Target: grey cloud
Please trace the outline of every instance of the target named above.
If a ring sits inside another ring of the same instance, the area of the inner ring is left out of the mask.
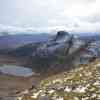
[[[35,26],[33,27],[37,26],[36,27],[43,25],[41,26],[45,25],[44,26],[48,25],[48,20],[55,18],[56,20],[56,16],[60,15],[59,14],[60,11],[61,13],[63,6],[62,8],[63,2],[61,2],[61,0],[49,0],[45,0],[41,2],[41,0],[29,0],[31,1],[23,0],[3,0],[1,1],[0,2],[0,24],[12,25],[23,26]],[[56,5],[56,1],[59,3],[57,4]]]
[[[87,16],[80,18],[81,21],[88,22],[93,24],[94,23],[100,23],[100,13],[96,13],[94,14],[93,14],[89,16]]]
[[[92,23],[96,23],[100,22],[100,14],[96,14],[94,15],[93,15],[89,17],[88,16],[88,21]]]
[[[88,21],[88,23],[92,23],[99,22],[100,20],[100,16],[99,14],[83,16],[80,18],[78,17],[75,19],[75,17],[68,16],[62,15],[60,14],[64,11],[66,11],[66,9],[71,9],[71,5],[77,4],[77,6],[80,5],[86,5],[87,8],[88,10],[88,6],[87,5],[89,5],[96,2],[96,0],[41,0],[43,1],[39,0],[0,0],[0,24],[11,26],[22,27],[36,27],[34,28],[43,27],[47,28],[50,27],[54,27],[58,26],[59,27],[64,26],[68,28],[74,27],[75,29],[80,28],[80,24],[77,22],[80,21],[80,23],[83,22],[87,24]],[[75,20],[78,19],[78,20],[79,21]],[[81,29],[83,27],[82,25]]]

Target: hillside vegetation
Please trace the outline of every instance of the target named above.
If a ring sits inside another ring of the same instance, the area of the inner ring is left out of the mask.
[[[30,94],[25,94],[24,96],[20,97],[19,96],[20,100],[100,100],[100,59],[97,60],[89,64],[85,65],[80,65],[73,69],[68,72],[66,72],[66,71],[60,74],[53,76],[41,81],[41,82],[38,88],[31,90]]]

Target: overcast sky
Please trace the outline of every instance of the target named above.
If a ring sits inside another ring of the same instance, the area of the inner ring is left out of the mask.
[[[79,32],[96,32],[100,31],[100,0],[0,0],[0,30],[39,30],[49,30],[64,29],[68,31]]]

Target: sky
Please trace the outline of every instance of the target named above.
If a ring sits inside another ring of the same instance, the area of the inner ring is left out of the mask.
[[[100,0],[0,0],[0,31],[4,31],[8,30],[13,31],[47,31],[60,30],[64,30],[72,32],[100,32]]]

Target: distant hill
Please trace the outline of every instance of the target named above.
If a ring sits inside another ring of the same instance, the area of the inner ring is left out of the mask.
[[[89,40],[94,39],[96,41],[100,41],[100,33],[96,34],[98,33],[93,34],[89,33],[91,34],[87,33],[88,34],[85,33],[81,34],[81,33],[77,35],[79,38],[79,39],[84,40]]]
[[[26,34],[21,34],[17,35],[8,35],[0,36],[0,49],[16,48],[17,47],[25,45],[30,43],[34,43],[43,42],[47,41],[50,36],[49,34],[28,34],[30,35]]]

